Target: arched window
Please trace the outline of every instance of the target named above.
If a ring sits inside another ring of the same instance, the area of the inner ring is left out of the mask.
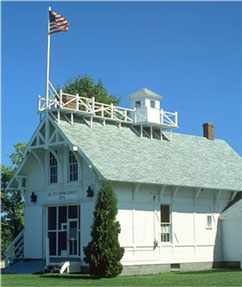
[[[78,163],[76,158],[73,152],[71,151],[69,151],[69,181],[77,181],[78,179]]]
[[[50,152],[49,155],[49,169],[50,183],[57,183],[58,177],[58,171],[57,160],[53,154],[53,153]]]

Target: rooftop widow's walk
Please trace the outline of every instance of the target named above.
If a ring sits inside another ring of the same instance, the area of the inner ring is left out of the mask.
[[[73,124],[76,118],[81,118],[91,129],[93,126],[93,120],[97,121],[104,125],[111,122],[115,124],[120,128],[122,125],[129,126],[138,136],[142,137],[155,138],[160,140],[165,139],[172,140],[172,131],[174,128],[178,128],[178,116],[177,112],[168,112],[163,110],[160,106],[161,96],[145,88],[138,91],[129,96],[130,104],[130,108],[119,107],[112,104],[107,104],[96,102],[94,97],[90,98],[78,96],[80,94],[73,95],[65,93],[61,90],[57,91],[49,81],[49,95],[48,103],[46,103],[46,98],[39,96],[38,99],[38,112],[41,118],[46,111],[58,122],[60,121],[61,117],[65,118],[70,124]],[[162,131],[168,131],[171,133],[165,133]]]

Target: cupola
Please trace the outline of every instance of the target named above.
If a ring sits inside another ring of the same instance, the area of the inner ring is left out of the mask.
[[[130,101],[130,108],[132,109],[136,109],[136,113],[133,113],[132,116],[133,120],[137,123],[140,122],[147,122],[160,123],[160,102],[162,99],[162,97],[154,92],[146,88],[143,88],[130,95],[128,98]]]
[[[134,132],[142,137],[145,136],[151,138],[163,139],[167,139],[171,141],[172,137],[172,129],[179,127],[178,126],[178,121],[177,112],[168,112],[161,109],[160,102],[162,99],[162,97],[156,93],[146,88],[142,88],[128,97],[130,101],[130,117],[133,122],[133,128]],[[169,136],[163,131],[170,131]]]

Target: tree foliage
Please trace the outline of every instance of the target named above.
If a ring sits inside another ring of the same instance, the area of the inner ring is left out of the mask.
[[[63,88],[63,92],[66,93],[76,95],[74,94],[79,94],[79,96],[84,97],[90,98],[95,97],[95,101],[103,103],[108,104],[114,103],[112,104],[117,105],[120,103],[120,98],[116,96],[112,95],[110,95],[104,87],[101,79],[99,79],[96,85],[94,81],[90,76],[86,75],[82,75],[84,76],[78,75],[74,80],[70,80],[66,82]]]
[[[89,264],[90,269],[89,271],[91,275],[98,278],[101,277],[114,277],[121,273],[122,269],[122,266],[120,262],[124,252],[124,248],[120,247],[118,239],[118,235],[121,231],[119,222],[116,221],[117,209],[117,199],[111,185],[108,181],[104,181],[100,190],[98,194],[96,205],[94,213],[94,219],[91,232],[91,236],[92,238],[87,247],[84,247],[85,259],[84,257],[85,262]]]
[[[23,152],[27,144],[21,143],[17,143],[14,147],[14,152],[11,154],[9,156],[13,164],[12,166],[1,165],[1,247],[2,245],[1,252],[2,256],[4,256],[4,251],[9,244],[18,234],[23,228],[23,213],[24,207],[23,198],[19,190],[15,190],[7,191],[6,188],[9,182],[13,176],[17,168],[21,164],[23,157]]]
[[[18,143],[14,145],[14,151],[13,153],[9,155],[9,157],[11,160],[14,166],[17,167],[20,165],[23,159],[23,153],[27,145],[26,143]]]

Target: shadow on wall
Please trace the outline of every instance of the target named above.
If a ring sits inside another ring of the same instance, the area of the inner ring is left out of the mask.
[[[213,256],[213,268],[218,268],[223,267],[223,262],[222,264],[223,259],[222,246],[222,224],[221,220],[218,219],[217,227],[217,231],[215,237],[214,255]]]
[[[238,261],[225,261],[224,250],[225,246],[223,246],[223,245],[225,238],[223,238],[223,220],[218,220],[217,231],[215,239],[214,258],[214,262],[213,267],[216,268],[225,268],[223,267],[232,268],[240,268],[240,262]],[[242,199],[242,192],[238,192],[234,199],[228,203],[228,205],[224,208],[223,212],[229,208],[234,204],[241,199]],[[242,250],[238,250],[238,253],[242,252]],[[236,236],[235,234],[231,234],[231,236]],[[232,240],[230,244],[233,244]]]

